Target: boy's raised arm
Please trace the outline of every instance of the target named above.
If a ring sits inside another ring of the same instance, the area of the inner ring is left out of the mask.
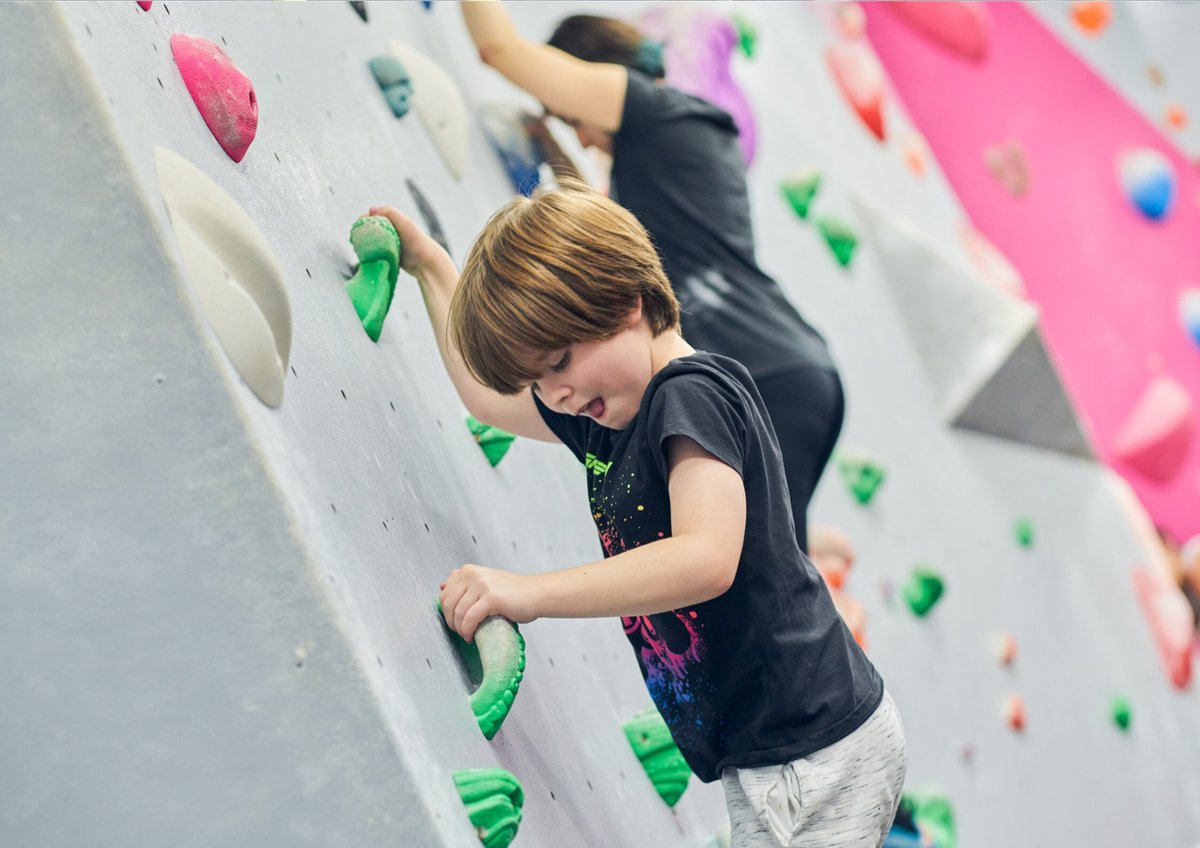
[[[479,383],[467,368],[447,331],[447,313],[460,275],[450,256],[410,218],[391,207],[372,207],[368,214],[385,216],[395,226],[402,245],[401,265],[405,271],[418,280],[445,368],[469,413],[482,422],[503,429],[520,436],[551,442],[560,441],[544,422],[529,392],[509,396],[500,394]]]

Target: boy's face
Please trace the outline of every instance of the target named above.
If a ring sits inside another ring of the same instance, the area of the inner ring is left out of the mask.
[[[646,323],[640,320],[640,308],[630,315],[634,320],[615,336],[606,340],[582,342],[552,353],[547,357],[545,372],[532,386],[542,402],[555,411],[571,415],[587,415],[603,426],[618,430],[627,428],[636,417],[645,391],[654,373],[650,342],[652,335]]]

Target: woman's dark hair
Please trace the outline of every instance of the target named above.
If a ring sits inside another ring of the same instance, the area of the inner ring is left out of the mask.
[[[655,78],[665,78],[662,43],[648,38],[630,24],[613,18],[589,15],[573,15],[561,21],[548,41],[549,45],[585,61],[617,64],[638,70]]]

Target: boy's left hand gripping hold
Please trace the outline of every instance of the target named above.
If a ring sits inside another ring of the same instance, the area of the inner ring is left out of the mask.
[[[450,634],[463,661],[469,668],[473,666],[481,671],[480,683],[470,698],[472,711],[485,738],[489,740],[495,736],[512,706],[522,679],[525,665],[524,640],[515,624],[499,616],[492,616],[476,628],[474,644],[468,643],[451,629]],[[439,615],[445,620],[440,598],[435,604]]]

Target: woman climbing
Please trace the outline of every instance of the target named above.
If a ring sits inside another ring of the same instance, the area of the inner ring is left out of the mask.
[[[562,21],[547,45],[523,38],[499,2],[462,3],[464,19],[482,60],[542,102],[546,112],[573,126],[581,144],[612,154],[610,197],[635,214],[650,233],[683,310],[683,332],[694,347],[735,358],[751,373],[770,415],[783,456],[797,541],[807,553],[807,507],[841,430],[845,398],[837,370],[824,339],[801,316],[776,283],[756,262],[744,160],[736,126],[729,114],[706,102],[665,85],[661,47],[621,20],[577,15]]]

